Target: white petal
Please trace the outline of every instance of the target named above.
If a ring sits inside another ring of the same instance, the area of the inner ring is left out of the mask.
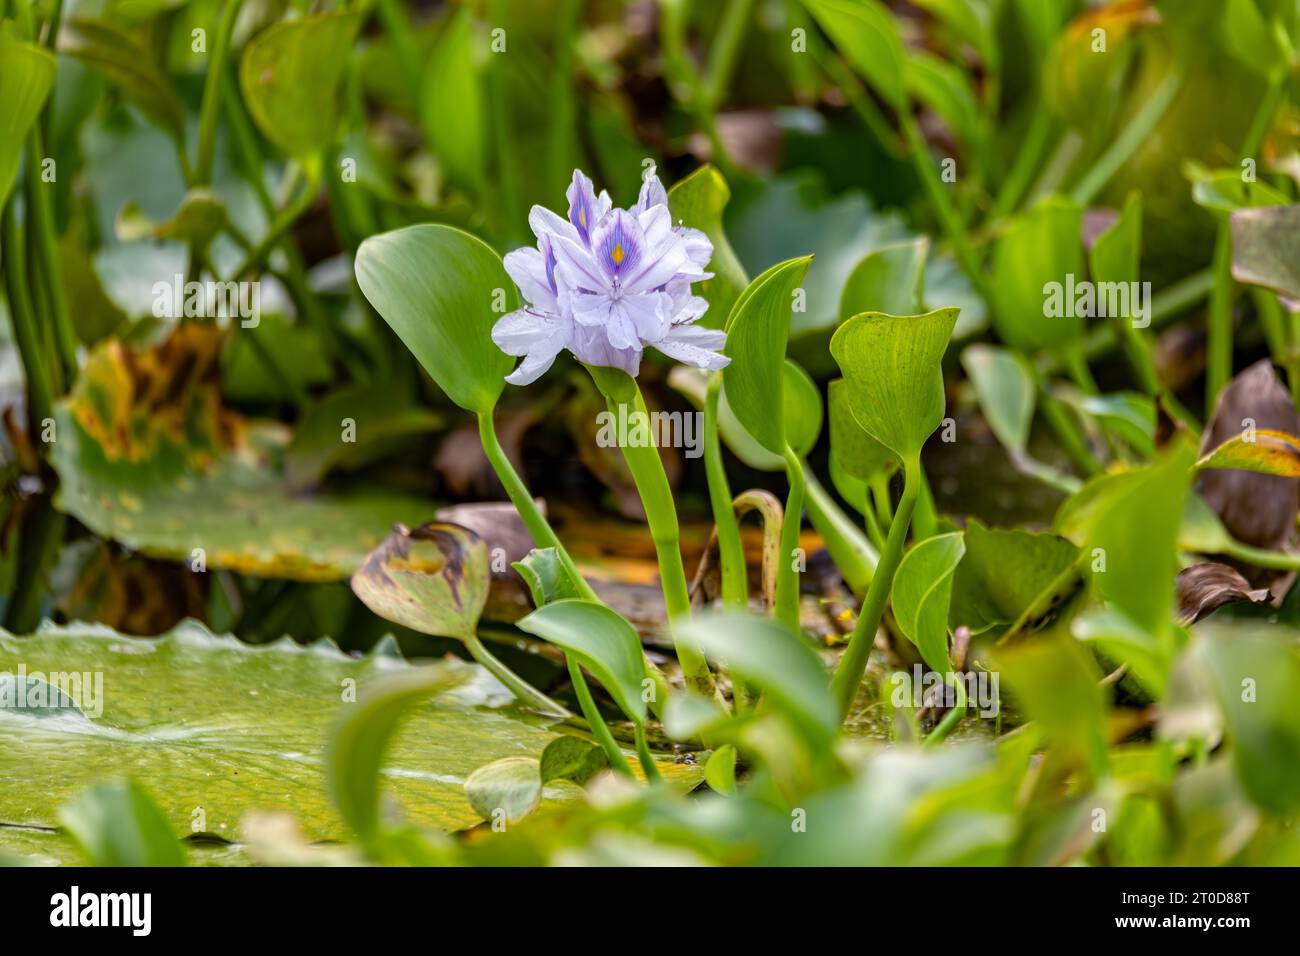
[[[545,235],[556,237],[562,236],[570,239],[575,242],[581,242],[578,232],[567,219],[540,205],[534,205],[531,209],[529,215],[529,224],[536,237],[540,239]]]
[[[551,290],[546,271],[545,261],[540,251],[534,248],[525,247],[507,253],[503,261],[505,270],[518,287],[526,302],[539,308],[548,310],[556,304],[556,296]]]
[[[594,261],[590,251],[578,241],[562,236],[554,236],[552,249],[556,255],[559,268],[564,271],[568,284],[575,289],[583,289],[593,292],[607,291],[608,285],[607,280]]]

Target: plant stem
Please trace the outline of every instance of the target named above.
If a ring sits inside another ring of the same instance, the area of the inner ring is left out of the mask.
[[[571,681],[581,709],[594,736],[606,754],[612,769],[628,776],[633,776],[630,766],[599,711],[579,666],[572,656],[566,654],[566,661]]]
[[[709,373],[704,410],[703,451],[710,500],[718,538],[722,601],[729,607],[744,608],[748,602],[748,579],[743,546],[730,488],[723,461],[718,426],[719,399],[722,379],[720,372]]]
[[[205,80],[200,112],[197,153],[194,169],[194,186],[206,186],[211,182],[221,98],[233,31],[243,0],[225,0],[218,23],[212,51]]]
[[[299,195],[274,217],[268,226],[267,231],[231,274],[230,279],[236,281],[262,266],[265,260],[293,226],[296,221],[311,208],[317,197],[319,184],[315,176],[309,176]]]
[[[1077,183],[1070,196],[1081,206],[1089,203],[1111,178],[1148,138],[1182,87],[1184,76],[1182,68],[1175,68],[1136,113],[1126,127]]]
[[[640,444],[628,443],[623,446],[622,451],[646,513],[647,521],[656,552],[667,613],[679,662],[688,685],[707,696],[714,696],[716,689],[706,661],[700,650],[680,635],[678,628],[672,627],[673,621],[691,616],[689,595],[680,548],[680,534],[673,496],[658,450],[652,443]],[[595,380],[605,393],[615,420],[624,419],[620,406],[633,405],[628,420],[639,419],[649,424],[649,413],[636,381],[629,376],[619,381],[618,394],[605,390],[609,376],[601,375]]]
[[[799,586],[799,573],[795,558],[800,546],[801,519],[805,494],[805,481],[803,464],[787,444],[783,451],[783,455],[789,488],[783,519],[775,601],[775,617],[796,632],[800,630]]]
[[[838,707],[841,722],[848,716],[866,668],[871,648],[884,611],[894,576],[900,563],[919,489],[920,477],[920,452],[904,463],[904,487],[884,549],[861,608],[846,650],[833,677],[832,688]]]
[[[635,727],[635,739],[638,758],[642,768],[646,775],[647,783],[657,783],[663,780],[648,744],[644,722],[636,722]]]
[[[990,222],[1000,220],[1016,209],[1028,186],[1052,131],[1053,123],[1051,110],[1040,105],[1033,112],[1033,117],[1018,150],[1010,172],[1004,181],[989,215]]]
[[[709,55],[706,74],[701,85],[701,97],[705,108],[711,113],[715,113],[726,95],[747,25],[750,20],[754,0],[728,0],[715,34]]]
[[[463,639],[467,649],[473,658],[511,691],[522,703],[541,713],[562,718],[568,718],[572,716],[570,711],[522,679],[487,649],[477,635],[469,635]]]
[[[832,559],[852,591],[858,595],[864,595],[879,562],[879,556],[872,544],[838,505],[808,467],[804,471],[807,494],[807,509],[811,523],[821,536]],[[869,510],[870,504],[864,506]]]
[[[1232,278],[1231,274],[1232,238],[1228,223],[1225,219],[1219,223],[1212,268],[1214,277],[1211,290],[1207,321],[1206,382],[1206,418],[1213,414],[1216,397],[1231,377],[1233,344],[1232,311]]]
[[[51,184],[42,182],[40,169],[44,151],[40,126],[33,126],[27,140],[26,194],[27,198],[27,228],[29,232],[29,246],[33,249],[35,261],[28,263],[28,267],[40,273],[48,300],[49,315],[61,365],[58,380],[70,384],[77,374],[76,341],[71,322],[55,235],[54,219],[48,193]]]
[[[1091,476],[1100,470],[1100,464],[1086,442],[1076,423],[1070,416],[1069,412],[1050,392],[1046,376],[1039,372],[1036,376],[1040,400],[1039,404],[1049,424],[1061,442],[1066,453],[1085,476]]]
[[[0,243],[4,251],[4,265],[3,272],[14,335],[23,366],[27,390],[27,414],[29,435],[40,434],[42,423],[51,416],[53,397],[46,357],[35,321],[26,280],[25,253],[17,226],[15,209],[16,197],[12,197],[5,207],[0,225]]]

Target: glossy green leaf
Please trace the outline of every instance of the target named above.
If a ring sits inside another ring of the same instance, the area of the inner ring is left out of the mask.
[[[420,110],[421,126],[438,160],[445,165],[450,176],[462,184],[481,185],[485,171],[487,128],[487,116],[481,69],[473,51],[477,40],[471,11],[466,7],[451,13],[426,62],[422,82]]]
[[[901,315],[916,314],[924,309],[925,289],[925,269],[929,245],[928,238],[920,237],[914,240],[889,245],[869,253],[853,270],[844,285],[840,300],[839,317],[841,322],[863,312],[878,312]]]
[[[1292,300],[1300,300],[1300,204],[1240,210],[1231,214],[1233,243],[1232,275],[1237,281],[1271,289]]]
[[[679,626],[684,636],[702,649],[705,654],[723,664],[733,679],[746,680],[762,690],[768,702],[789,717],[815,739],[826,739],[838,724],[828,673],[819,658],[801,638],[774,619],[725,612],[698,616]]]
[[[474,636],[487,597],[490,577],[488,548],[485,542],[470,530],[450,523],[430,523],[411,530],[399,525],[368,557],[351,578],[352,589],[363,603],[382,618],[423,633],[465,639]]]
[[[1003,446],[1010,452],[1024,454],[1027,445],[1036,402],[1036,391],[1033,371],[1026,360],[1015,352],[995,346],[978,344],[966,347],[961,354],[961,362],[970,380],[982,413],[990,428]]]
[[[350,11],[315,15],[278,22],[255,36],[245,47],[240,64],[240,85],[250,114],[264,136],[285,153],[298,159],[314,153],[332,142],[340,117],[339,92],[362,16]]]
[[[839,491],[859,510],[863,509],[867,484],[892,471],[897,465],[896,456],[874,438],[859,424],[850,407],[849,388],[843,379],[835,379],[828,384],[827,400],[830,436],[830,471]],[[839,486],[846,480],[855,485],[848,489]]]
[[[59,50],[80,60],[96,70],[133,102],[156,124],[177,142],[184,139],[185,121],[184,109],[169,80],[135,32],[106,19],[75,16],[63,22],[59,38]]]
[[[26,136],[41,111],[55,79],[55,58],[49,51],[38,45],[21,41],[14,34],[12,21],[0,22],[0,206],[6,202],[17,174]]]
[[[496,253],[482,241],[462,231],[442,225],[418,225],[367,238],[361,245],[356,256],[356,277],[362,291],[447,395],[465,410],[488,414],[498,399],[516,360],[502,352],[491,339],[492,324],[516,304],[516,292]]]
[[[105,867],[169,867],[186,865],[187,855],[166,816],[142,786],[134,781],[100,783],[80,793],[59,810],[59,821],[81,849],[90,865]]]
[[[794,296],[805,278],[811,259],[803,258],[780,263],[758,277],[740,295],[728,320],[725,352],[733,361],[722,373],[729,404],[738,421],[769,452],[781,456],[786,445],[784,396],[785,358]]]
[[[1083,331],[1085,319],[1075,314],[1074,303],[1066,301],[1069,275],[1077,282],[1085,279],[1081,238],[1082,210],[1073,202],[1058,197],[1045,200],[1014,220],[998,240],[993,253],[992,282],[994,301],[993,324],[1003,342],[1016,349],[1027,350],[1062,346],[1077,339]]]
[[[802,459],[810,453],[820,437],[823,419],[823,412],[821,396],[816,384],[804,370],[791,360],[787,359],[782,370],[784,427],[786,440],[796,456]]]
[[[532,549],[522,561],[514,562],[512,566],[527,585],[535,607],[540,607],[555,601],[579,597],[578,593],[564,569],[554,548]]]
[[[933,670],[944,673],[951,670],[948,645],[949,605],[953,588],[953,575],[965,551],[962,532],[932,536],[919,542],[904,555],[892,583],[891,600],[896,620],[905,636],[917,647],[926,663]]]
[[[594,675],[631,719],[642,723],[646,717],[646,703],[643,697],[643,682],[646,678],[646,667],[639,637],[631,624],[608,606],[585,600],[567,599],[546,604],[516,623],[518,628],[557,645],[575,657]]]
[[[896,22],[886,7],[875,0],[804,0],[804,4],[853,66],[885,101],[896,108],[904,108],[906,92],[904,87],[905,63],[903,44]]]
[[[873,313],[856,316],[840,326],[831,342],[831,352],[843,372],[853,415],[865,430],[902,459],[915,459],[928,436],[941,424],[945,408],[941,361],[956,321],[957,309],[947,308],[916,316],[895,316]]]
[[[514,823],[532,813],[540,803],[543,794],[538,759],[525,757],[507,757],[495,761],[477,769],[465,780],[464,789],[468,802],[483,819],[495,823]]]
[[[726,236],[723,223],[723,215],[731,194],[725,179],[715,167],[706,164],[678,182],[668,192],[668,203],[674,222],[703,232],[712,243],[713,253],[708,269],[715,276],[693,286],[694,293],[703,297],[709,304],[708,310],[698,324],[715,328],[723,328],[736,300],[749,283],[748,276]]]

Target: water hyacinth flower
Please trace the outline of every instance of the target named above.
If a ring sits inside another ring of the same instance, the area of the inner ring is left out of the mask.
[[[717,351],[725,344],[725,333],[693,324],[707,311],[707,301],[691,293],[691,283],[712,277],[705,269],[712,255],[712,244],[701,231],[672,224],[664,189],[652,166],[646,171],[637,204],[629,209],[615,208],[605,190],[596,195],[592,181],[577,169],[567,192],[569,206],[567,219],[541,206],[533,206],[528,220],[538,241],[537,247],[514,250],[505,256],[504,266],[527,305],[501,318],[492,329],[493,340],[505,353],[525,359],[506,380],[515,385],[527,385],[542,375],[565,348],[587,365],[616,367],[636,377],[646,347],[702,369],[721,369],[731,360]]]

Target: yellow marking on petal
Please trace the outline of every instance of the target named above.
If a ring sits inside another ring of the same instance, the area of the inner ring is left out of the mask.
[[[611,258],[616,266],[621,264],[625,257],[625,253],[621,244],[617,244],[611,254]]]
[[[584,230],[587,226],[587,221],[584,207],[579,209],[579,221]]]

